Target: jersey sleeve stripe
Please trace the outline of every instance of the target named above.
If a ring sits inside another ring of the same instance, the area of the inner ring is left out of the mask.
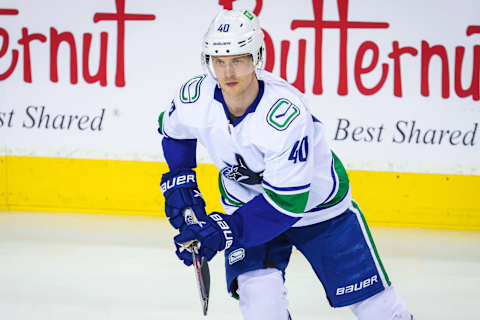
[[[158,120],[159,128],[157,129],[159,133],[165,137],[170,138],[172,138],[165,132],[164,119],[165,111],[163,111],[159,116]]]
[[[222,198],[231,206],[241,207],[244,203],[240,200],[234,196],[229,193],[226,188],[223,182],[221,173],[220,175],[219,173],[218,184],[219,184],[219,188]]]
[[[334,168],[336,176],[338,176],[338,187],[334,197],[330,200],[321,204],[310,210],[307,212],[313,212],[322,210],[334,206],[342,201],[347,195],[350,188],[348,176],[345,169],[343,165],[339,159],[333,151],[332,153],[334,164]]]
[[[301,193],[291,194],[288,195],[284,194],[279,194],[272,191],[264,188],[267,198],[275,203],[277,207],[279,207],[284,210],[290,213],[298,214],[302,214],[305,212],[305,208],[308,200],[309,191]]]
[[[279,206],[271,199],[269,197],[267,194],[264,194],[264,197],[267,202],[275,209],[280,212],[286,215],[293,217],[297,217],[300,215],[285,210]]]
[[[333,186],[331,191],[330,193],[323,203],[325,203],[331,200],[338,190],[338,185],[337,180],[338,182],[338,177],[335,171],[334,166],[334,160],[332,156],[331,167],[331,174],[333,182]]]
[[[265,189],[265,187],[271,190],[283,192],[281,191],[299,191],[303,190],[308,189],[310,188],[310,184],[302,185],[304,186],[288,187],[278,187],[274,186],[266,181],[264,178],[262,182],[264,186]]]
[[[221,202],[223,205],[237,208],[241,207],[241,205],[237,205],[231,204],[222,194],[221,197]]]
[[[163,126],[163,120],[165,112],[164,110],[163,112],[161,112],[159,116],[158,121],[159,126],[158,131],[160,134],[164,135]]]

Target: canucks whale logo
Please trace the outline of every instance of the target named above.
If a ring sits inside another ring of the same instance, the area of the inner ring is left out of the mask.
[[[250,169],[241,155],[237,154],[235,155],[237,163],[233,165],[226,162],[225,163],[227,166],[221,170],[221,174],[227,178],[234,181],[250,185],[260,184],[263,179],[263,171],[259,172],[255,172]]]

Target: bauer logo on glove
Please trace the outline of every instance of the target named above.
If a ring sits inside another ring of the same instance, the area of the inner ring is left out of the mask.
[[[161,189],[162,193],[164,193],[169,190],[178,186],[189,183],[192,183],[196,184],[195,174],[184,174],[186,175],[182,175],[174,177],[173,178],[166,181],[161,184]]]
[[[189,222],[182,216],[185,209],[190,208],[194,212],[196,217],[200,218],[206,216],[205,206],[205,202],[197,186],[195,170],[190,169],[183,169],[179,171],[165,173],[162,177],[160,185],[165,198],[165,213],[173,227],[180,229],[184,227]],[[197,219],[190,222],[198,221]]]
[[[231,247],[233,240],[232,232],[229,226],[223,219],[219,214],[213,214],[213,213],[208,216],[213,220],[214,220],[223,232],[223,234],[225,238],[225,250]]]

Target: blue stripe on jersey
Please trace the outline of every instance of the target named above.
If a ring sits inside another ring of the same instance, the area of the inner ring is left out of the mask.
[[[340,203],[344,200],[348,193],[348,189],[351,187],[348,187],[347,192],[346,191],[338,202],[336,202],[328,203],[323,206],[324,205],[320,205],[317,207],[315,207],[310,210],[306,211],[309,212],[316,212],[324,210],[334,206]]]
[[[194,168],[197,166],[196,159],[196,153],[197,139],[189,139],[181,140],[170,138],[164,137],[162,140],[162,147],[165,158],[171,172],[174,172],[186,168]]]
[[[322,204],[329,200],[331,196],[332,196],[335,191],[337,182],[335,175],[334,166],[334,160],[332,156],[331,169],[331,174],[333,182],[333,186],[332,190],[326,199]]]
[[[266,185],[268,187],[274,190],[279,191],[295,191],[302,190],[306,189],[310,187],[310,184],[305,185],[301,186],[291,187],[276,187],[267,182],[264,178],[262,183]]]
[[[249,113],[254,113],[260,101],[263,96],[264,90],[264,83],[262,80],[258,80],[259,84],[259,91],[255,99],[242,116],[235,121],[237,122],[233,123],[234,127],[240,123],[246,116]],[[214,99],[222,104],[227,119],[229,119],[228,113],[228,109],[225,102],[222,92],[218,84],[215,88],[214,95]]]
[[[221,203],[226,206],[235,207],[233,208],[237,208],[239,207],[228,202],[226,198],[225,197],[221,195]]]
[[[342,202],[346,197],[350,190],[350,186],[348,176],[345,169],[343,165],[339,159],[332,150],[333,164],[334,172],[332,172],[332,178],[334,182],[334,186],[333,191],[336,188],[335,183],[338,183],[338,188],[335,194],[332,199],[328,199],[333,195],[329,195],[329,196],[323,203],[308,211],[309,212],[314,212],[323,210],[334,206]]]

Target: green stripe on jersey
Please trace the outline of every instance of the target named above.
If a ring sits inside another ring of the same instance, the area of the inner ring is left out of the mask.
[[[345,196],[349,189],[349,179],[346,171],[342,163],[332,150],[332,155],[334,163],[334,169],[338,178],[338,184],[339,184],[337,192],[333,198],[328,202],[318,206],[315,208],[325,208],[333,206],[339,203]]]
[[[304,213],[307,202],[308,201],[309,191],[301,193],[296,194],[284,195],[278,194],[273,191],[269,189],[264,188],[267,195],[273,202],[281,208],[289,212],[296,213]]]
[[[379,255],[372,236],[363,213],[358,205],[355,201],[352,201],[352,205],[353,205],[355,209],[357,209],[360,214],[362,221],[369,238],[369,240],[371,244],[375,254],[377,260],[379,264],[388,286],[391,286],[391,283]]]
[[[230,205],[239,207],[243,205],[244,203],[236,201],[229,197],[228,193],[227,193],[222,180],[222,176],[223,175],[219,174],[219,178],[218,182],[219,188],[221,194],[224,198]]]
[[[163,136],[163,120],[165,112],[164,110],[159,116],[158,121],[159,126],[159,130],[162,134]]]

